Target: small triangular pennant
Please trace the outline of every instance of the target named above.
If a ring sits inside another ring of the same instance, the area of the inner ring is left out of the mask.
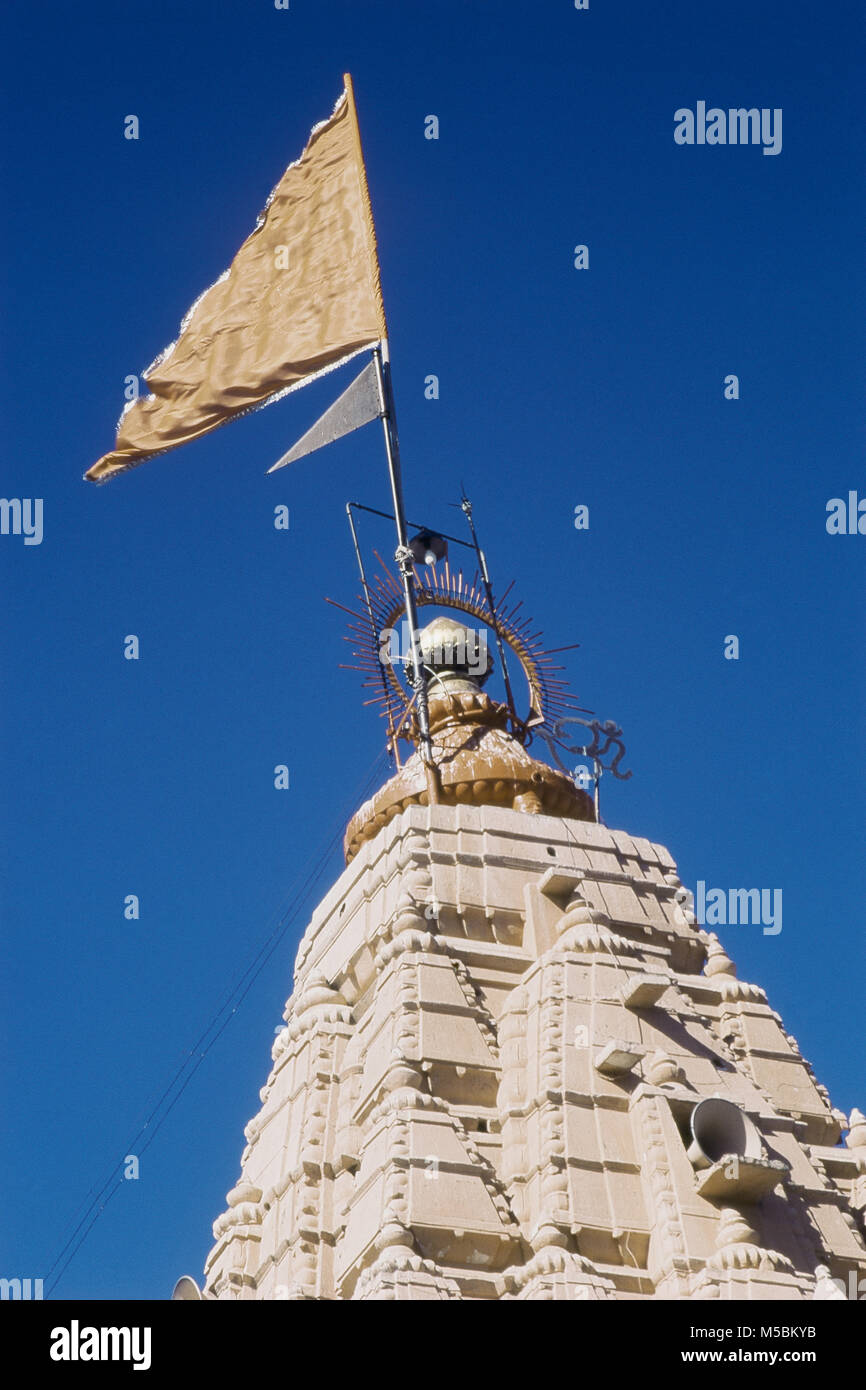
[[[381,416],[382,412],[375,365],[372,359],[350,385],[288,452],[281,457],[267,472],[273,472],[326,445]]]

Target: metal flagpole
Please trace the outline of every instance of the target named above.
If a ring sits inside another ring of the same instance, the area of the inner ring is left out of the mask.
[[[418,711],[419,750],[425,771],[429,805],[439,801],[437,772],[434,763],[430,736],[426,678],[420,646],[415,598],[413,558],[408,548],[396,423],[390,368],[386,322],[382,300],[375,240],[375,230],[367,183],[352,77],[345,73],[344,80],[358,158],[358,170],[362,193],[367,212],[381,322],[381,337],[373,352],[396,524],[398,545],[396,557],[403,583],[406,616],[411,630],[412,652],[412,683]]]
[[[408,546],[398,442],[387,338],[383,338],[373,351],[380,397],[381,411],[394,509],[398,543],[395,555],[403,583],[406,613],[411,635],[412,681],[418,711],[419,747],[425,770],[429,805],[439,802],[439,788],[434,761],[430,734],[426,676],[420,644],[414,586],[414,560]]]

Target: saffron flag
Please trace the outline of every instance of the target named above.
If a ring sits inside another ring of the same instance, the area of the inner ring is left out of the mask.
[[[143,374],[149,393],[128,404],[119,422],[115,449],[90,467],[84,478],[101,483],[155,456],[197,438],[247,412],[268,405],[386,337],[374,228],[351,83],[349,75],[331,117],[314,128],[303,154],[287,170],[271,194],[255,228],[222,276],[194,303],[181,324],[179,336]]]

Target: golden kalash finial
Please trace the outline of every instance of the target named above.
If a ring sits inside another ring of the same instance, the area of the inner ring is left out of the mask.
[[[495,666],[483,630],[474,630],[448,617],[439,616],[420,632],[420,643],[428,678],[427,689],[430,733],[440,804],[496,805],[533,814],[546,814],[578,820],[595,820],[593,799],[566,775],[531,757],[514,731],[514,718],[508,706],[492,699],[481,688]],[[357,812],[348,825],[344,844],[347,861],[351,859],[365,840],[373,838],[380,829],[410,804],[428,805],[430,800],[423,759],[417,749],[401,769]]]
[[[363,590],[363,609],[350,611],[349,639],[366,686],[376,692],[366,703],[379,705],[388,727],[387,747],[398,773],[352,817],[344,840],[347,860],[406,806],[446,804],[498,805],[531,814],[550,814],[578,820],[599,821],[598,788],[603,769],[623,781],[632,775],[618,769],[625,751],[617,724],[580,717],[591,714],[570,695],[556,655],[579,645],[547,649],[521,602],[509,597],[513,583],[496,597],[472,517],[472,506],[464,492],[460,505],[468,523],[471,542],[422,526],[411,540],[403,523],[407,543],[398,546],[399,579],[374,550],[379,569],[368,579],[353,517],[359,512],[393,520],[392,514],[354,502],[345,506]],[[450,564],[448,543],[473,550],[478,568],[470,580]],[[536,735],[545,741],[557,768],[537,760],[526,751]],[[421,629],[416,616],[424,606],[451,611]],[[496,700],[481,689],[495,670],[505,698]],[[573,745],[571,724],[592,731],[592,743]],[[592,767],[567,768],[561,755],[576,755],[591,760]],[[401,767],[400,742],[410,747],[408,761]],[[478,624],[471,627],[450,613]],[[521,696],[518,671],[526,684]]]

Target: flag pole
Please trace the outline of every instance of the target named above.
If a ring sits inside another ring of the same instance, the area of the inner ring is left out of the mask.
[[[415,596],[414,561],[408,546],[395,410],[391,380],[387,328],[382,297],[374,223],[361,142],[360,129],[351,74],[345,73],[344,82],[355,143],[362,198],[366,213],[371,259],[375,277],[375,295],[378,303],[381,331],[380,341],[373,347],[373,352],[397,532],[397,550],[395,555],[403,584],[406,617],[411,631],[411,680],[416,701],[420,756],[424,765],[429,804],[439,803],[439,783],[434,760],[430,733],[426,674],[420,644]]]
[[[380,396],[381,412],[397,533],[397,550],[395,556],[403,583],[406,615],[411,634],[412,684],[417,704],[420,752],[425,769],[429,804],[437,804],[439,800],[439,787],[433,755],[429,723],[427,680],[420,643],[414,585],[414,559],[408,546],[395,411],[391,380],[388,341],[386,336],[373,350]]]

